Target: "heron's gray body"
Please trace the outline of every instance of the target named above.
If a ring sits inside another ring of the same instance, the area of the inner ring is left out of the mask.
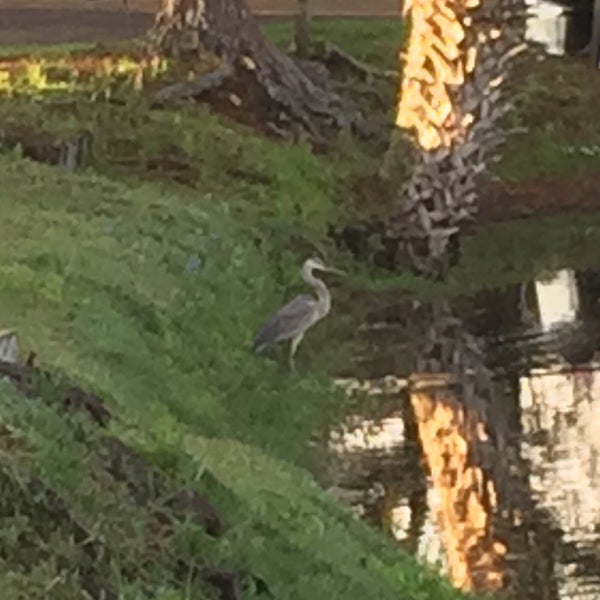
[[[260,353],[268,347],[280,342],[296,338],[325,316],[328,311],[320,307],[318,301],[309,294],[301,294],[296,297],[277,312],[257,333],[254,343],[254,351]]]
[[[308,294],[302,294],[297,296],[282,308],[268,321],[261,327],[255,337],[253,348],[253,352],[260,353],[271,346],[280,342],[291,340],[290,359],[290,365],[293,369],[293,361],[296,350],[306,331],[327,315],[331,307],[331,296],[324,282],[313,275],[313,270],[319,269],[325,271],[340,272],[325,266],[319,259],[308,259],[304,264],[302,271],[304,280],[316,291],[316,298]]]

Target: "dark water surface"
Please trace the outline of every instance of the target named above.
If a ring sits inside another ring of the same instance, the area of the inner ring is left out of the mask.
[[[457,585],[466,589],[500,591],[517,600],[600,600],[600,363],[600,271],[561,270],[542,273],[532,281],[455,300],[390,306],[363,324],[362,330],[369,340],[369,349],[361,358],[365,370],[373,374],[373,378],[339,380],[357,400],[357,415],[332,435],[332,492],[425,561],[439,564]]]

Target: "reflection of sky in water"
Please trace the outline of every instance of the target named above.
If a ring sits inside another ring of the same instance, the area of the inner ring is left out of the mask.
[[[433,565],[437,565],[442,573],[447,574],[448,570],[447,558],[442,545],[442,538],[438,529],[432,517],[440,501],[437,493],[430,487],[427,492],[427,503],[428,509],[426,518],[420,535],[417,556],[429,564]]]
[[[368,418],[358,415],[350,416],[339,430],[331,434],[329,447],[333,454],[339,457],[346,469],[359,473],[369,479],[369,474],[362,468],[348,465],[367,464],[367,453],[371,457],[375,454],[383,462],[378,474],[386,478],[385,469],[390,469],[390,479],[397,478],[394,472],[398,467],[392,462],[385,461],[387,458],[397,456],[407,449],[406,426],[400,411],[382,418]],[[434,490],[430,488],[426,493],[427,505],[425,517],[419,532],[416,548],[417,557],[424,562],[437,566],[443,573],[447,572],[446,559],[439,532],[432,518],[439,501]],[[407,384],[406,380],[390,377],[383,381],[377,380],[360,383],[353,379],[338,380],[338,385],[344,387],[348,393],[365,393],[370,396],[398,397]],[[388,509],[389,531],[394,538],[400,542],[407,542],[415,516],[411,507],[408,496],[400,495]],[[339,494],[339,488],[335,488],[335,495],[355,507],[358,514],[364,514],[363,504],[368,503],[373,481],[363,479],[359,476],[351,477],[352,482],[346,480],[345,484],[355,489],[363,485],[362,493],[353,493]],[[414,475],[418,478],[419,464],[413,464]]]
[[[555,273],[551,279],[536,279],[535,286],[539,309],[541,325],[544,331],[549,331],[552,327],[561,323],[572,323],[576,318],[579,307],[579,301],[574,270],[564,269]]]
[[[530,485],[538,504],[551,514],[555,523],[564,532],[563,541],[576,543],[579,547],[579,559],[597,553],[600,547],[600,373],[596,371],[565,373],[556,373],[551,368],[534,370],[519,380],[521,416],[524,438],[521,446],[523,457],[530,462]],[[576,321],[580,303],[575,273],[566,269],[558,272],[549,280],[535,282],[542,329],[547,331],[557,324]],[[566,560],[555,568],[561,599],[598,600],[600,593],[597,576],[585,575],[578,567],[577,562]]]
[[[0,361],[12,363],[12,362],[16,362],[18,354],[18,347],[16,335],[12,330],[0,330]]]
[[[557,374],[540,370],[520,379],[520,396],[524,439],[521,447],[523,456],[530,464],[530,486],[539,506],[545,509],[552,515],[554,523],[564,532],[563,541],[577,543],[580,561],[597,553],[600,548],[600,401],[600,372]],[[597,577],[578,572],[577,562],[567,560],[555,568],[561,599],[598,600],[600,593]]]

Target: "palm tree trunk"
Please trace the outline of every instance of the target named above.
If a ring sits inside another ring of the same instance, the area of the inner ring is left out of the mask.
[[[440,276],[448,267],[448,250],[463,222],[473,219],[477,208],[477,185],[480,177],[486,170],[491,150],[505,138],[499,128],[499,120],[511,108],[503,93],[512,58],[524,47],[524,8],[520,0],[414,0],[406,9],[411,13],[411,31],[405,62],[402,87],[397,112],[396,125],[414,135],[416,163],[412,177],[400,194],[399,214],[393,225],[404,241],[403,249],[417,270]]]

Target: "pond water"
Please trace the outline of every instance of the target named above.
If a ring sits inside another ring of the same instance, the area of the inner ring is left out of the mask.
[[[365,519],[383,530],[422,560],[438,565],[459,588],[503,593],[503,597],[538,600],[597,600],[600,596],[600,363],[600,272],[565,269],[540,274],[534,280],[473,296],[427,304],[411,301],[391,305],[366,320],[361,329],[369,340],[369,351],[360,357],[361,371],[373,376],[359,380],[349,377],[337,380],[354,400],[357,414],[330,435],[331,493],[352,506]]]

